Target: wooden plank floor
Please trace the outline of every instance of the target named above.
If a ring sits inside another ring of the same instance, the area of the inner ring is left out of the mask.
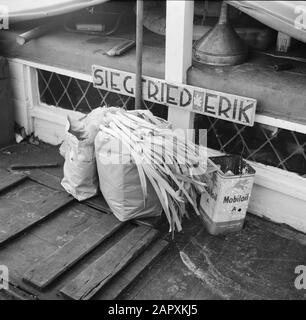
[[[224,299],[298,299],[305,300],[304,290],[297,290],[294,285],[296,265],[306,265],[306,236],[285,226],[280,226],[248,214],[243,230],[237,233],[216,237],[208,234],[197,217],[191,215],[192,219],[184,221],[183,232],[176,235],[173,241],[168,233],[149,244],[146,250],[117,274],[94,295],[94,299]],[[80,234],[100,223],[105,217],[105,213],[98,210],[97,202],[91,207],[86,204],[72,202],[52,213],[23,231],[13,238],[0,245],[0,262],[10,268],[11,291],[5,293],[5,298],[22,299],[64,299],[60,291],[75,279],[85,270],[95,263],[126,236],[137,227],[131,223],[126,223],[96,246],[94,239],[92,250],[83,249],[84,256],[75,259],[72,249],[72,259],[67,259],[67,271],[62,264],[55,268],[56,272],[50,274],[51,282],[43,279],[41,289],[36,286],[24,280],[32,269],[41,265],[42,261],[48,261],[71,243],[76,242]],[[0,200],[6,203],[14,203],[14,212],[30,212],[40,200],[47,198],[63,190],[59,184],[62,174],[62,168],[51,168],[42,170],[33,170],[24,173],[31,175],[33,180],[28,179],[18,182],[11,188],[5,188],[0,194]],[[0,168],[5,169],[13,163],[31,163],[34,159],[41,162],[62,161],[58,153],[58,148],[45,145],[34,146],[26,144],[20,144],[0,151]],[[20,200],[11,202],[7,199],[17,199],[18,192]]]
[[[86,255],[100,244],[107,238],[109,237],[122,226],[122,223],[116,219],[113,215],[106,215],[96,224],[92,225],[78,234],[74,239],[67,243],[45,259],[40,262],[30,270],[26,274],[23,279],[35,286],[39,288],[44,288]]]
[[[84,270],[75,278],[66,285],[61,291],[65,296],[75,300],[87,300],[91,298],[113,278],[117,274],[122,270],[143,252],[156,237],[159,231],[143,226],[139,226],[132,230],[98,259]]]
[[[41,221],[53,213],[58,209],[71,202],[73,198],[67,194],[57,191],[50,194],[45,187],[23,179],[19,180],[20,184],[13,188],[16,184],[16,179],[10,179],[13,183],[9,191],[5,192],[5,189],[0,196],[0,201],[1,205],[0,210],[0,245],[6,241],[16,236],[20,233]],[[12,176],[16,176],[13,173]]]
[[[158,239],[159,231],[151,227],[121,222],[101,207],[100,211],[84,204],[79,203],[61,189],[59,178],[35,169],[26,176],[2,170],[0,177],[2,189],[0,196],[0,261],[10,269],[11,296],[21,298],[22,294],[16,292],[16,288],[22,291],[29,299],[34,297],[40,299],[62,299],[66,297],[77,299],[89,299],[106,287],[103,298],[114,299],[127,288],[136,277],[152,262],[160,255],[167,246],[168,242]],[[104,202],[95,200],[95,207]],[[124,271],[124,276],[121,280],[120,273]]]
[[[2,192],[3,191],[9,187],[11,187],[26,179],[27,178],[26,175],[18,173],[16,174],[12,174],[10,173],[6,170],[0,169],[0,174],[1,178],[0,183],[0,192]]]

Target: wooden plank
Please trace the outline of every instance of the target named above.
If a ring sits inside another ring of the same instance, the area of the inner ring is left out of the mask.
[[[120,299],[124,300],[151,299],[161,299],[161,297],[169,300],[168,290],[171,284],[171,278],[175,277],[177,266],[171,267],[179,254],[178,250],[185,247],[189,243],[191,235],[195,237],[202,228],[199,218],[196,218],[196,220],[192,219],[185,221],[183,233],[177,233],[175,237],[175,241],[171,241],[171,234],[168,234],[168,238],[171,242],[163,255],[151,266],[149,270],[144,271],[140,281],[137,281],[120,295]],[[167,266],[171,266],[168,268],[171,270],[176,269],[173,273],[168,271],[165,275],[164,270],[167,270]],[[155,288],[150,292],[150,288]],[[158,288],[157,281],[160,285]],[[146,294],[141,294],[146,291]]]
[[[42,64],[27,60],[19,59],[13,58],[15,59],[8,59],[11,65],[21,66],[24,64],[35,68],[57,73],[89,82],[92,82],[92,75],[72,71]],[[256,114],[255,118],[255,122],[270,125],[277,127],[302,133],[306,133],[306,126],[301,123],[294,121],[279,119],[269,115]],[[173,123],[173,128],[193,128],[192,122],[193,123],[192,118],[187,119],[188,112],[184,112],[184,110],[179,110],[176,108],[171,108],[168,113],[168,120]],[[64,109],[60,110],[59,109],[54,112],[45,116],[43,119],[52,119],[52,121],[59,125],[65,125],[66,117],[65,113],[69,113],[79,117],[79,112]],[[44,113],[42,109],[49,109],[53,107],[45,106],[34,107],[32,114],[35,118],[41,118],[41,113]],[[17,109],[17,112],[24,112],[24,102],[18,100],[15,104],[20,105]],[[176,69],[171,68],[169,67],[169,72],[165,78],[170,81],[170,77]],[[186,74],[185,70],[185,74],[182,78],[182,82],[185,83]],[[182,112],[182,116],[176,116],[174,115],[180,111]],[[170,66],[171,61],[167,61],[167,66]],[[183,121],[180,123],[176,124],[176,121]],[[177,30],[175,29],[176,34],[178,34]],[[16,78],[20,80],[20,76]],[[180,81],[178,77],[176,81]],[[63,114],[59,115],[63,110]],[[169,2],[170,6],[171,2]]]
[[[93,208],[102,212],[108,213],[112,213],[112,212],[104,198],[102,194],[98,194],[100,195],[96,196],[84,201],[85,204]]]
[[[81,204],[75,201],[74,203],[64,208],[61,213],[53,217],[46,223],[41,224],[35,227],[35,229],[31,230],[31,234],[32,234],[48,242],[57,246],[57,249],[62,247],[73,240],[77,236],[82,232],[90,227],[99,223],[102,219],[104,215],[97,211]],[[40,261],[35,261],[37,262],[30,267],[32,267]]]
[[[9,216],[1,222],[0,244],[19,234],[29,228],[33,226],[47,217],[59,209],[74,200],[70,195],[62,192],[58,192],[48,198],[41,200],[36,207],[35,212],[24,214],[18,214],[18,211],[13,217]]]
[[[10,283],[10,285],[8,289],[2,290],[0,288],[0,301],[1,299],[1,293],[3,293],[4,299],[2,300],[22,300],[26,301],[31,300],[36,300],[34,296],[18,287]]]
[[[31,171],[29,175],[30,179],[39,183],[47,186],[53,189],[61,191],[64,191],[64,189],[61,185],[61,179],[58,177],[45,172],[39,169],[31,170]]]
[[[264,124],[272,126],[283,129],[301,133],[306,135],[306,125],[301,123],[294,122],[274,117],[261,114],[257,114],[255,117],[255,122]]]
[[[34,162],[30,163],[14,163],[10,165],[9,169],[15,171],[30,170],[34,170],[40,168],[44,169],[53,168],[57,168],[59,167],[59,163],[57,162],[51,162],[39,163]]]
[[[8,243],[8,247],[11,249],[9,254],[13,257],[6,257],[7,250],[0,250],[0,261],[7,265],[11,271],[10,276],[11,282],[17,285],[24,290],[36,296],[40,300],[63,300],[66,298],[59,293],[61,289],[87,267],[102,256],[102,255],[114,245],[125,235],[132,230],[134,226],[128,223],[111,235],[108,239],[104,240],[101,244],[79,261],[72,266],[72,267],[43,289],[37,288],[28,282],[23,280],[24,275],[31,269],[41,261],[52,255],[59,248],[52,245],[52,250],[44,250],[42,246],[36,247],[36,245],[28,242],[24,246],[24,240],[31,236],[41,240],[31,233],[27,233],[14,241]],[[19,248],[21,245],[25,248],[24,253],[28,255],[26,257],[15,257],[17,251],[19,255]],[[63,215],[63,213],[70,211],[70,206],[61,211],[55,218]],[[45,226],[54,221],[53,218],[44,223]],[[14,276],[13,274],[16,268],[18,268],[18,275]],[[26,264],[23,263],[24,260],[28,260]],[[23,264],[21,268],[18,267]],[[34,230],[36,232],[36,226]],[[86,229],[84,228],[81,232]]]
[[[14,111],[15,118],[16,124],[17,122],[20,127],[24,127],[27,134],[30,134],[28,120],[28,102],[17,99],[13,97],[12,96],[11,101]]]
[[[35,68],[25,65],[23,65],[24,69],[24,77],[25,87],[27,98],[27,126],[26,128],[27,134],[34,132],[34,120],[31,114],[35,105],[41,105],[39,87],[38,82],[38,78],[37,71]]]
[[[157,228],[161,223],[165,222],[162,216],[157,216],[159,217],[155,217],[141,218],[133,220],[133,224],[134,223],[137,225],[143,225],[148,227]]]
[[[249,126],[253,126],[254,123],[257,100],[250,98],[194,86],[183,84],[177,80],[166,80],[143,76],[143,98],[144,100],[169,106],[182,111],[183,117],[187,118],[189,112],[193,112],[220,119]],[[129,96],[135,96],[135,74],[130,73],[123,71],[102,67],[104,66],[92,65],[93,83],[94,87],[99,89],[106,90]],[[182,128],[176,126],[175,129]],[[193,127],[187,127],[188,130]]]
[[[66,76],[89,82],[91,82],[91,75],[89,74],[79,72],[68,69],[66,69],[62,67],[53,66],[33,61],[23,59],[19,58],[8,58],[8,59],[10,66],[11,79],[17,79],[19,82],[22,77],[22,69],[20,72],[20,66],[25,65],[31,67],[35,69],[39,69],[55,73],[64,75]]]
[[[4,191],[4,190],[17,184],[23,181],[27,178],[27,176],[22,174],[16,174],[9,172],[10,171],[0,169],[0,192]]]
[[[97,297],[97,299],[106,300],[113,300],[119,296],[148,266],[153,263],[156,258],[166,249],[169,244],[167,241],[159,240],[156,242],[141,254],[134,262],[129,265],[103,289],[101,293]]]
[[[186,83],[187,77],[187,70],[192,64],[192,50],[193,28],[194,6],[194,1],[167,1],[166,19],[165,70],[165,80],[181,83]],[[183,109],[173,107],[169,107],[168,112],[168,119],[174,129],[180,128],[181,129],[194,129],[194,112],[187,112]],[[192,141],[194,137],[193,131],[189,131],[189,137]],[[178,25],[177,21],[181,21]]]
[[[21,79],[23,79],[23,72],[24,72],[23,68],[23,64],[19,62],[15,61],[11,60],[13,59],[8,59],[9,64],[10,78],[16,81],[21,82]]]
[[[77,236],[70,242],[60,248],[51,255],[37,264],[26,273],[23,279],[33,285],[39,288],[44,288],[67,270],[73,265],[94,249],[123,225],[123,223],[121,222],[112,215],[104,215],[98,223],[86,229]]]
[[[18,79],[18,80],[11,78],[11,83],[10,81],[11,87],[11,97],[20,101],[26,102],[26,98],[25,85],[23,81],[21,79],[23,78]]]
[[[166,35],[166,57],[165,55],[166,63],[165,78],[169,81],[175,81],[185,83],[187,77],[186,72],[192,63],[192,52],[193,30],[194,6],[193,1],[172,1],[167,4]],[[181,21],[178,25],[177,21]]]
[[[32,91],[35,90],[38,96],[38,83],[32,75],[32,74],[36,74],[36,70],[28,66],[10,61],[9,63],[10,65],[11,78],[14,79],[13,82],[12,98],[15,111],[16,117],[18,124],[24,127],[27,134],[32,134],[33,130],[32,120],[30,116],[29,111],[32,107],[35,101],[39,101],[33,99]]]
[[[134,229],[120,240],[117,244],[112,247],[96,261],[89,266],[61,290],[61,293],[67,297],[76,300],[87,300],[91,298],[109,281],[140,254],[154,239],[159,234],[157,230],[141,226]]]
[[[21,280],[26,271],[30,269],[38,261],[43,259],[52,254],[57,248],[56,246],[29,233],[25,233],[25,234],[17,238],[13,241],[8,242],[6,245],[1,247],[0,254],[0,258],[1,264],[5,265],[9,268],[9,273],[10,283],[18,285],[22,282],[19,280]]]
[[[54,117],[50,115],[49,120],[42,119],[38,117],[34,117],[34,129],[35,135],[39,137],[41,140],[45,142],[53,145],[57,145],[62,143],[65,137],[65,127],[63,124],[59,124],[55,122],[56,120],[56,115],[57,111],[53,113]],[[41,109],[45,109],[45,107],[41,107]],[[34,111],[37,108],[33,108]],[[65,121],[65,119],[63,116],[63,120]]]

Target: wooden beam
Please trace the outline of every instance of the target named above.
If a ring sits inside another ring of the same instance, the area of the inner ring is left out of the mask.
[[[100,300],[113,300],[119,297],[133,282],[137,277],[155,261],[168,246],[170,244],[166,241],[162,240],[157,240],[153,245],[149,246],[137,259],[121,271],[120,276],[114,278],[109,284],[104,287],[102,291],[98,294],[97,299]]]
[[[24,181],[27,177],[26,175],[18,173],[14,174],[3,169],[0,169],[0,192],[4,191],[4,190],[13,186]]]
[[[69,242],[32,268],[25,275],[23,279],[38,288],[44,288],[81,259],[95,248],[122,226],[124,225],[112,215],[104,215],[100,222],[86,229],[77,236],[70,242]]]
[[[34,169],[33,171],[32,169],[28,175],[29,178],[34,181],[53,189],[60,191],[65,191],[63,187],[61,185],[61,181],[62,179],[58,177],[46,172],[41,170],[42,169]]]
[[[137,18],[136,25],[136,78],[135,99],[135,109],[142,109],[142,103],[143,105],[142,96],[142,67],[143,45],[143,0],[137,0],[136,3],[137,12],[136,13],[136,20]]]
[[[166,25],[166,47],[165,70],[165,78],[167,81],[171,81],[179,83],[186,83],[187,77],[187,71],[192,63],[192,50],[193,28],[194,5],[194,1],[168,0],[167,2]],[[194,113],[183,110],[178,110],[177,108],[169,107],[168,114],[168,119],[172,124],[174,129],[178,128],[187,129],[193,129],[194,125]]]
[[[84,202],[87,206],[91,207],[99,211],[103,212],[107,214],[112,214],[112,211],[105,200],[102,194],[100,194],[96,196],[86,200]]]
[[[16,62],[9,60],[10,75],[11,87],[11,96],[12,104],[14,107],[15,120],[19,125],[25,129],[27,136],[33,132],[31,122],[29,116],[29,110],[32,103],[29,94],[31,86],[35,86],[36,83],[30,75],[29,71],[31,68],[26,65]],[[37,89],[38,91],[38,84]]]
[[[36,210],[30,213],[24,212],[17,212],[14,216],[9,214],[1,216],[1,223],[4,225],[1,225],[0,240],[0,245],[5,242],[15,237],[37,224],[41,222],[48,217],[66,205],[74,200],[71,196],[63,192],[56,192],[55,194],[46,199],[41,200],[40,202],[36,204]],[[7,213],[6,208],[2,212]],[[10,210],[14,210],[14,208]]]
[[[64,127],[66,122],[67,114],[74,116],[78,116],[82,117],[84,115],[77,111],[67,110],[46,105],[40,102],[41,103],[33,105],[33,110],[30,115],[38,122],[42,119],[44,120],[48,120],[53,123],[62,127],[61,132],[64,132]],[[57,73],[88,82],[92,81],[92,74],[86,74],[52,66],[47,65],[31,61],[15,58],[9,58],[10,65],[14,66],[19,64],[22,65],[26,65],[35,68]],[[261,114],[257,114],[255,118],[255,122],[269,125],[284,129],[306,134],[306,125],[294,121],[281,119],[274,116],[265,115]],[[20,110],[25,105],[20,104]],[[57,144],[60,142],[50,142],[53,144]],[[62,135],[59,139],[63,140]]]
[[[135,228],[101,256],[101,257],[91,264],[66,285],[61,291],[62,294],[67,297],[76,300],[87,300],[92,298],[97,292],[130,263],[146,249],[149,245],[158,235],[158,231],[147,227],[140,226]]]

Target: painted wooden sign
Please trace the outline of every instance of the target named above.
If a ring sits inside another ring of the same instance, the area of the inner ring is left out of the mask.
[[[145,100],[173,107],[183,108],[191,112],[203,114],[208,116],[249,126],[253,126],[254,122],[257,101],[254,99],[197,87],[187,85],[183,84],[171,83],[161,79],[154,78],[143,76],[143,98]],[[93,65],[92,70],[93,83],[94,87],[108,91],[135,97],[135,74]]]

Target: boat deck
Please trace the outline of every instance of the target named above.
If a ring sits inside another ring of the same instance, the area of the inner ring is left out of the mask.
[[[10,291],[0,291],[0,299],[186,299],[305,299],[305,291],[295,289],[294,282],[296,277],[295,270],[296,266],[306,264],[306,236],[285,226],[275,224],[248,214],[243,231],[237,233],[216,237],[208,234],[197,217],[191,214],[191,219],[184,221],[184,231],[175,235],[173,241],[162,223],[151,226],[142,225],[129,222],[124,224],[118,221],[107,209],[101,198],[78,204],[59,187],[63,168],[36,169],[12,173],[7,170],[13,164],[44,163],[57,160],[62,166],[63,161],[58,152],[58,148],[41,143],[37,145],[22,143],[0,149],[0,264],[8,266],[10,273]]]

